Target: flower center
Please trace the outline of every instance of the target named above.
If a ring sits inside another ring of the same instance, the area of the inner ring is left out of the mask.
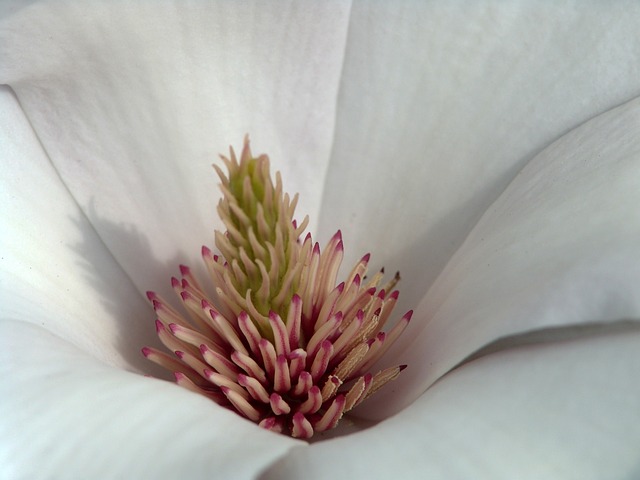
[[[390,367],[372,374],[370,370],[406,328],[412,315],[410,310],[386,333],[383,329],[398,299],[398,291],[393,289],[400,278],[399,274],[379,289],[384,271],[366,278],[369,253],[361,258],[344,281],[336,285],[338,272],[343,256],[343,241],[339,230],[322,250],[308,232],[302,240],[308,217],[299,224],[293,217],[298,197],[284,193],[279,171],[274,185],[270,175],[269,159],[265,154],[254,159],[246,137],[240,161],[231,148],[229,158],[221,157],[229,174],[214,166],[221,180],[222,197],[217,210],[228,231],[215,233],[215,244],[221,255],[216,255],[207,247],[202,247],[202,255],[215,288],[216,300],[209,298],[188,267],[180,266],[182,279],[171,278],[172,285],[188,314],[187,319],[153,291],[146,293],[157,314],[156,331],[161,341],[176,357],[146,346],[142,351],[146,358],[173,372],[179,385],[201,394],[270,430],[304,438],[335,427],[342,416],[399,375],[405,366]]]

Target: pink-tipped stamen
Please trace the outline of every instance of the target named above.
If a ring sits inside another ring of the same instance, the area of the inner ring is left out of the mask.
[[[292,435],[294,438],[307,439],[313,437],[314,430],[311,424],[307,419],[301,412],[298,412],[292,416]]]
[[[279,354],[276,360],[274,375],[274,390],[280,393],[284,393],[289,391],[291,387],[291,380],[289,367],[287,359],[284,354]]]
[[[314,426],[315,430],[320,432],[328,430],[335,427],[343,414],[346,402],[344,395],[338,395],[334,400],[323,416],[321,418]]]
[[[309,390],[307,399],[299,406],[299,411],[305,414],[312,414],[316,412],[321,408],[322,404],[322,397],[321,392],[318,386],[315,385]]]
[[[282,396],[275,392],[270,395],[270,402],[271,410],[277,415],[284,415],[288,414],[291,410],[290,405],[284,400]]]

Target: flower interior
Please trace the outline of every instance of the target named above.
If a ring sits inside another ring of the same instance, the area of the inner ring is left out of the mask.
[[[405,366],[395,366],[372,373],[372,368],[408,325],[413,311],[408,312],[387,331],[383,331],[398,299],[398,291],[393,289],[399,279],[399,274],[379,289],[385,271],[366,277],[369,254],[362,256],[344,281],[336,284],[344,248],[340,230],[333,236],[322,251],[309,233],[302,237],[309,217],[299,223],[293,218],[298,198],[284,193],[280,173],[276,173],[275,186],[271,178],[269,159],[265,154],[253,158],[247,138],[239,162],[231,147],[230,158],[221,156],[229,175],[214,165],[220,178],[223,197],[218,204],[218,212],[227,229],[225,233],[215,231],[215,242],[219,255],[202,246],[202,256],[215,290],[215,295],[209,295],[187,266],[180,266],[182,279],[172,278],[171,283],[188,315],[184,316],[153,291],[146,293],[157,315],[156,328],[160,340],[174,355],[147,347],[142,350],[146,358],[173,372],[179,385],[201,394],[270,430],[305,439],[336,426],[341,417],[398,376]]]

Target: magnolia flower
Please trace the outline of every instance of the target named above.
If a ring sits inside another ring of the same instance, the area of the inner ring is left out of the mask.
[[[636,4],[493,2],[463,4],[371,3],[276,4],[117,2],[4,2],[0,16],[0,81],[10,85],[1,92],[2,317],[1,468],[5,478],[340,478],[401,476],[405,478],[631,478],[640,470],[640,331],[640,135],[639,8]],[[154,341],[153,315],[143,295],[146,289],[171,290],[166,281],[179,263],[197,264],[198,251],[222,225],[215,219],[216,189],[210,167],[215,155],[249,131],[255,146],[269,154],[292,192],[301,192],[299,211],[311,215],[310,229],[323,244],[340,227],[347,246],[346,265],[368,250],[377,263],[403,272],[399,312],[416,305],[411,325],[387,356],[411,368],[354,412],[353,433],[311,444],[269,432],[196,394],[156,378],[138,349]]]

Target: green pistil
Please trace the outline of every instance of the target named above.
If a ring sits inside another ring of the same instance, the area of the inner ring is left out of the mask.
[[[293,215],[297,198],[291,199],[282,190],[282,183],[278,175],[275,186],[270,176],[269,161],[267,156],[252,157],[247,144],[239,161],[234,157],[224,160],[229,172],[228,178],[217,168],[224,196],[217,209],[228,230],[226,236],[218,235],[217,246],[224,256],[227,263],[232,266],[232,286],[240,297],[245,298],[248,291],[254,308],[262,315],[263,319],[254,319],[261,332],[270,337],[268,323],[264,321],[272,311],[286,319],[293,295],[300,282],[300,269],[297,265],[301,257],[301,246],[297,240],[302,229],[294,228]],[[245,305],[239,305],[243,310]]]

